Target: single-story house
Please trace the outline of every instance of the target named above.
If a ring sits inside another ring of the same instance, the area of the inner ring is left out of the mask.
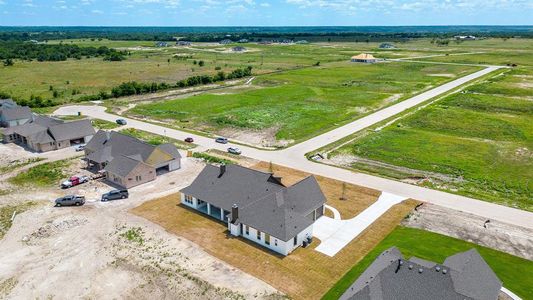
[[[85,147],[85,158],[89,166],[95,167],[98,170],[104,169],[107,180],[125,188],[130,188],[156,179],[157,175],[167,172],[173,171],[181,168],[181,156],[174,144],[162,144],[157,146],[151,145],[133,137],[116,132],[112,132],[100,130]]]
[[[11,142],[16,143],[38,152],[44,152],[61,149],[77,144],[81,144],[89,142],[95,133],[90,120],[86,119],[67,122],[57,119],[45,116],[35,115],[32,120],[22,125],[6,128],[2,131],[3,137],[3,141],[7,143]]]
[[[453,300],[473,299],[480,300],[497,300],[503,284],[475,249],[449,256],[442,265],[415,257],[405,260],[398,248],[392,247],[379,255],[375,260],[363,273],[345,292],[339,300],[392,300],[399,299],[422,300],[432,299]]]
[[[240,43],[247,43],[250,41],[247,39],[241,39],[237,42]]]
[[[228,229],[231,235],[245,238],[282,255],[287,255],[301,245],[306,245],[311,242],[314,222],[324,214],[324,206],[326,199],[314,177],[310,176],[289,187],[282,184],[281,179],[276,177],[271,173],[267,173],[235,165],[223,165],[219,167],[207,165],[198,176],[191,185],[181,190],[181,203],[184,205],[227,223]]]
[[[384,43],[380,44],[379,48],[382,49],[394,49],[396,48],[393,44],[389,43]]]
[[[181,46],[190,46],[191,44],[191,42],[189,41],[178,41],[177,40],[176,45]]]
[[[30,108],[26,106],[19,106],[11,99],[0,99],[0,127],[8,127],[6,128],[22,125],[32,120],[32,112]]]
[[[232,51],[237,52],[241,52],[246,51],[246,48],[241,46],[235,46],[237,47],[233,47],[232,50]]]
[[[168,43],[163,41],[159,41],[161,42],[158,42],[154,45],[157,47],[168,47]]]
[[[225,45],[230,44],[234,43],[233,42],[232,40],[228,39],[224,39],[220,41],[219,44]]]
[[[377,59],[371,54],[370,54],[363,53],[356,56],[353,56],[351,59],[352,62],[369,63],[373,63],[377,62]]]

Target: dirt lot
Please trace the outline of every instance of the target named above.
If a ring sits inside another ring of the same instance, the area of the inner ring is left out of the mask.
[[[235,267],[263,280],[295,299],[318,299],[355,264],[361,259],[391,231],[413,209],[417,202],[410,200],[395,206],[358,237],[332,258],[314,250],[321,242],[315,238],[310,248],[300,248],[285,258],[246,240],[229,236],[225,224],[215,220],[179,204],[179,193],[171,195],[147,202],[131,210],[134,214],[141,216],[161,226],[171,233],[189,240],[201,246],[205,251]],[[342,190],[342,183],[324,178],[318,177],[319,184],[328,198],[328,204],[336,206],[344,217],[354,216],[375,201],[379,195],[378,191],[347,185],[346,190],[347,200],[339,200]],[[273,165],[275,175],[283,177],[284,184],[293,184],[307,174]],[[266,170],[270,167],[268,163],[254,164],[255,168]]]
[[[487,220],[474,215],[461,212],[430,204],[425,204],[409,215],[409,217],[403,221],[402,225],[431,231],[464,240],[495,249],[514,255],[528,259],[533,261],[533,231],[523,228],[492,220],[489,223],[485,224]]]
[[[39,204],[26,212],[16,216],[14,223],[0,243],[0,298],[22,299],[52,298],[57,299],[100,298],[113,299],[117,298],[138,299],[274,299],[282,297],[273,287],[213,257],[192,242],[169,233],[154,223],[130,214],[128,210],[148,200],[175,192],[189,184],[202,168],[204,164],[194,159],[183,159],[182,169],[159,177],[156,181],[131,189],[129,199],[103,203],[97,200],[100,194],[112,188],[101,182],[90,182],[70,191],[63,191],[56,187],[21,190],[0,197],[0,203],[14,205],[36,200]],[[87,196],[86,206],[58,208],[52,207],[53,199],[66,193],[79,193]],[[84,173],[77,170],[82,162],[74,162],[69,172]]]

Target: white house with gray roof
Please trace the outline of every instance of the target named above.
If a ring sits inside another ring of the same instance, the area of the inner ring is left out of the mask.
[[[310,176],[289,187],[282,184],[281,180],[271,174],[231,164],[218,167],[211,165],[206,166],[191,185],[181,190],[181,203],[210,216],[227,223],[229,232],[233,235],[245,238],[282,255],[287,255],[298,247],[311,242],[314,222],[324,214],[324,206],[326,199],[314,177]]]
[[[436,299],[445,300],[497,300],[500,293],[502,283],[492,270],[475,249],[453,255],[445,259],[444,263],[440,264],[415,257],[405,260],[398,248],[392,247],[379,255],[375,260],[363,273],[345,292],[339,300],[395,300],[399,299],[420,300]]]
[[[11,99],[0,99],[0,127],[12,127],[22,125],[32,120],[32,112],[30,108],[26,106],[19,106]]]

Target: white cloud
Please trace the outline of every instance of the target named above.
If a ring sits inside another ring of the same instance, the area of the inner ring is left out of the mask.
[[[91,10],[91,13],[96,14],[103,14],[104,12],[100,10],[96,9]]]

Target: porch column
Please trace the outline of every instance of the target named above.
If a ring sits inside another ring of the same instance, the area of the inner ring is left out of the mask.
[[[210,215],[211,215],[211,208],[210,203],[207,203],[207,214]]]
[[[220,209],[221,215],[220,219],[223,221],[225,221],[224,216],[224,211],[221,207]]]

